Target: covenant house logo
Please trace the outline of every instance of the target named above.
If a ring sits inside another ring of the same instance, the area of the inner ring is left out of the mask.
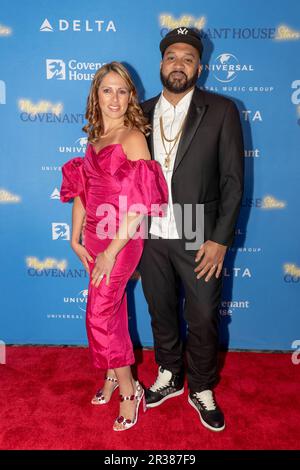
[[[64,61],[57,59],[47,59],[46,62],[46,74],[47,80],[49,80],[55,78],[58,80],[65,80],[66,78],[66,67]]]
[[[46,76],[47,80],[55,79],[58,80],[76,80],[80,81],[85,80],[89,81],[93,79],[96,71],[106,63],[94,62],[82,62],[75,59],[70,59],[67,63],[60,59],[46,59]]]
[[[42,23],[40,27],[40,32],[45,32],[52,33],[56,31],[63,32],[69,31],[78,32],[116,32],[116,27],[113,20],[81,20],[59,19],[57,24],[52,23],[46,18]]]
[[[66,223],[59,223],[56,222],[52,223],[52,239],[55,240],[70,240],[70,226]]]

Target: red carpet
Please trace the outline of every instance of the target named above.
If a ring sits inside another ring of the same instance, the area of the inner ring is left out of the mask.
[[[100,382],[90,364],[88,350],[84,348],[32,347],[7,347],[7,365],[0,365],[0,449],[128,449],[166,450],[229,449],[300,449],[299,423],[300,419],[300,365],[292,365],[290,354],[284,354],[232,352],[225,355],[225,362],[221,371],[221,380],[216,390],[216,396],[225,414],[227,428],[222,433],[213,433],[202,426],[196,413],[187,402],[187,390],[183,396],[169,400],[155,409],[148,410],[146,414],[141,414],[137,425],[130,430],[118,433],[112,431],[112,425],[119,409],[116,393],[108,406],[96,407],[90,405],[90,400]],[[138,376],[145,385],[149,385],[155,376],[156,370],[153,351],[136,351]]]

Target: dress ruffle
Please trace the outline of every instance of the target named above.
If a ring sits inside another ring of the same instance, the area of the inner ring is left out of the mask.
[[[160,164],[153,160],[147,160],[141,159],[133,161],[127,158],[120,144],[115,144],[113,152],[109,152],[109,146],[103,150],[108,150],[105,157],[100,160],[101,168],[105,171],[110,173],[121,185],[120,195],[127,198],[127,204],[128,212],[138,212],[146,215],[157,216],[163,216],[166,208],[164,206],[168,200],[168,189]]]
[[[83,172],[83,165],[84,159],[80,157],[75,157],[63,165],[62,169],[63,179],[61,188],[60,193],[60,200],[63,202],[67,202],[77,196],[80,196],[82,202],[84,206],[86,206],[85,187],[85,182]]]
[[[142,159],[134,161],[127,159],[121,144],[112,144],[105,147],[97,154],[91,145],[88,146],[87,152],[85,158],[76,157],[69,161],[62,167],[63,179],[60,198],[62,202],[67,202],[74,197],[79,195],[85,207],[86,204],[86,181],[90,177],[94,182],[99,181],[99,187],[98,194],[101,195],[102,202],[105,202],[103,191],[107,187],[107,200],[112,192],[116,195],[116,191],[122,198],[122,207],[119,208],[121,212],[137,212],[145,215],[158,216],[164,216],[168,199],[168,188],[161,168],[158,162],[151,160],[144,160]],[[111,183],[104,174],[111,178]]]

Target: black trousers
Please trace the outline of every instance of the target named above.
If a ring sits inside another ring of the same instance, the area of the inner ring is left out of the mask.
[[[154,339],[155,357],[157,364],[176,374],[180,373],[184,367],[183,346],[180,332],[179,311],[179,302],[180,280],[184,284],[185,296],[184,317],[187,323],[186,359],[188,384],[191,391],[201,391],[207,389],[212,389],[217,380],[218,358],[218,313],[221,297],[222,281],[213,277],[206,283],[203,278],[197,279],[194,270],[197,265],[195,261],[195,251],[186,251],[182,240],[155,239],[146,239],[140,266],[141,277],[144,294],[148,303]]]

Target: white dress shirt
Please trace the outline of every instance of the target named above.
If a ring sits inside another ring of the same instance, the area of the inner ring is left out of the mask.
[[[187,114],[190,104],[194,89],[192,89],[174,106],[166,99],[162,93],[155,107],[153,125],[154,159],[160,163],[168,186],[168,205],[166,217],[152,217],[150,229],[150,233],[156,236],[167,239],[179,239],[173,210],[173,206],[171,186],[171,182],[176,154],[181,136],[174,147],[169,157],[171,159],[168,170],[164,165],[166,154],[163,144],[160,131],[160,118],[162,115],[164,132],[166,138],[173,139],[178,132]],[[166,151],[169,151],[175,142],[165,142]]]

